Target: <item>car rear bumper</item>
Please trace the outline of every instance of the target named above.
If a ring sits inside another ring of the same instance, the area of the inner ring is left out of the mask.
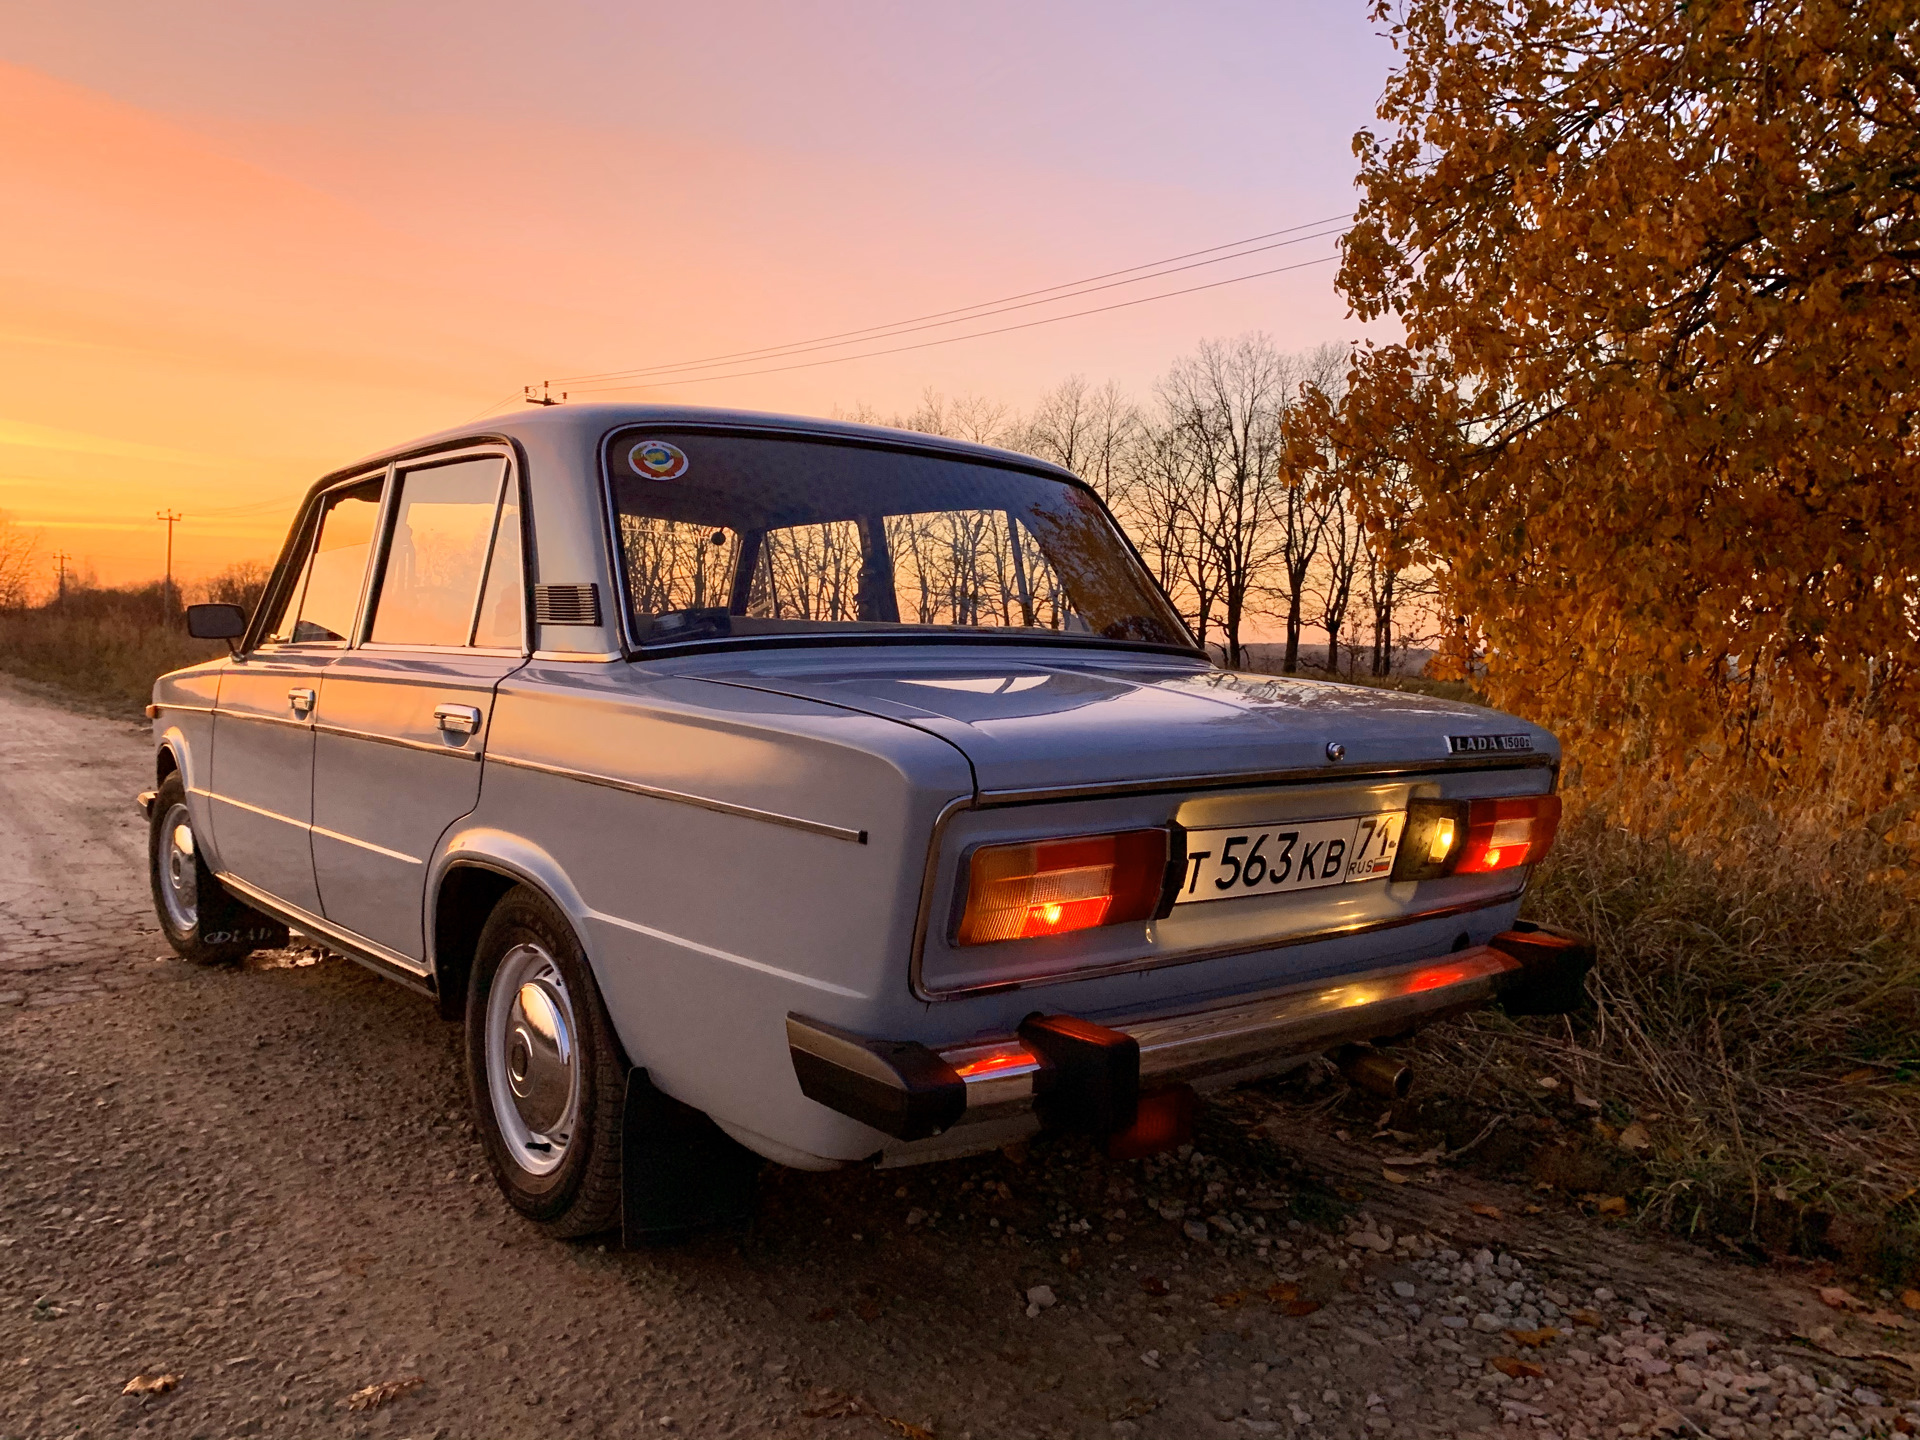
[[[1297,985],[1183,1011],[1110,1017],[1099,1025],[1067,1016],[1031,1016],[1017,1034],[935,1049],[910,1041],[874,1040],[792,1013],[787,1021],[790,1052],[803,1094],[899,1140],[917,1140],[962,1126],[1039,1111],[1043,1125],[1111,1133],[1130,1124],[1139,1092],[1273,1070],[1285,1061],[1355,1043],[1402,1036],[1426,1025],[1476,1010],[1500,997],[1513,1014],[1561,1013],[1578,1005],[1593,956],[1591,945],[1566,933],[1525,925],[1495,937],[1491,944],[1375,971]]]

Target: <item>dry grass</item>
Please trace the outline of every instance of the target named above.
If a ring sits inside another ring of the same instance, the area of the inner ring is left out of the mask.
[[[136,719],[151,697],[152,682],[159,674],[199,662],[225,651],[221,643],[192,640],[179,620],[170,623],[123,608],[103,608],[64,615],[45,610],[0,611],[0,669],[46,685],[89,708]]]
[[[1494,1017],[1432,1033],[1421,1042],[1430,1086],[1464,1103],[1560,1115],[1567,1127],[1608,1148],[1637,1120],[1647,1140],[1629,1153],[1647,1182],[1638,1199],[1646,1216],[1684,1230],[1709,1231],[1778,1250],[1834,1254],[1887,1274],[1909,1273],[1920,1253],[1920,955],[1912,944],[1920,907],[1911,894],[1913,814],[1909,790],[1888,799],[1886,756],[1899,737],[1844,715],[1829,721],[1820,740],[1831,758],[1822,784],[1763,801],[1734,774],[1678,793],[1622,775],[1568,827],[1528,901],[1529,915],[1591,935],[1599,951],[1591,1014],[1570,1020],[1513,1021]],[[1563,1082],[1557,1092],[1538,1085],[1543,1075]],[[1711,823],[1698,823],[1700,805],[1714,807]]]

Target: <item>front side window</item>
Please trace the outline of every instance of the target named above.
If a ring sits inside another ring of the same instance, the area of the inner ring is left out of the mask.
[[[373,644],[460,647],[470,644],[506,476],[506,460],[490,456],[400,472],[390,535],[368,639]]]
[[[280,609],[266,635],[269,642],[288,644],[344,644],[352,631],[371,552],[383,486],[382,479],[373,479],[329,493],[322,498],[313,538],[297,578],[280,599]]]
[[[1064,481],[958,458],[812,440],[648,430],[624,431],[611,438],[607,460],[631,625],[643,645],[700,639],[822,632],[1026,632],[1192,648],[1192,640],[1089,492]]]

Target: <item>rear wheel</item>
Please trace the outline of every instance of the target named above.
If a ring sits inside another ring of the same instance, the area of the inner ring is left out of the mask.
[[[150,882],[157,916],[170,946],[185,959],[203,965],[231,963],[256,950],[283,947],[289,939],[286,928],[236,899],[208,869],[194,834],[183,781],[176,770],[159,786],[150,813]]]
[[[466,1011],[468,1076],[471,1099],[490,1164],[504,1193],[515,1208],[556,1237],[577,1237],[610,1229],[620,1222],[621,1132],[627,1066],[572,927],[550,902],[524,887],[503,896],[482,930],[470,976]]]

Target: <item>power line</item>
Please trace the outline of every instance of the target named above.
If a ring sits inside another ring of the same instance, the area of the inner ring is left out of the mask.
[[[1138,265],[970,305],[821,337],[685,361],[637,368],[560,377],[558,383],[573,384],[716,366],[724,363],[764,359],[866,339],[887,338],[887,333],[913,333],[905,327],[932,328],[941,323],[955,324],[1008,310],[1050,303],[1118,285],[1141,283],[1162,275],[1224,262],[1323,237],[1314,234],[1247,249],[1241,248],[1349,219],[1342,214]],[[1177,263],[1209,255],[1216,257],[1185,266]],[[1327,234],[1345,233],[1343,227]],[[1127,280],[1115,280],[1121,276],[1134,276]],[[1219,251],[1238,252],[1219,256]]]
[[[723,374],[579,388],[575,393],[590,394],[623,390],[660,388],[722,381],[850,362],[994,336],[1210,290],[1330,262],[1340,258],[1335,254],[1177,290],[995,328],[856,354]]]

